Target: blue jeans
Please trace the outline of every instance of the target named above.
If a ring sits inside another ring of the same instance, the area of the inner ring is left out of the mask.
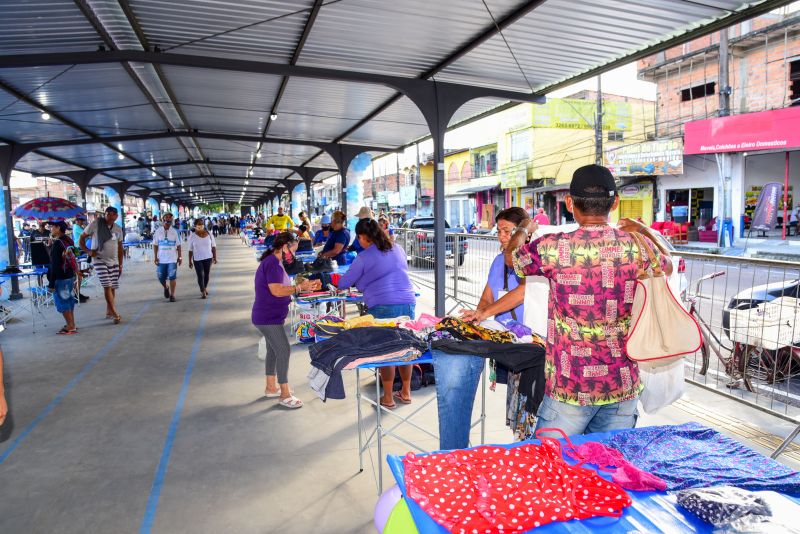
[[[157,276],[159,281],[163,286],[167,280],[175,280],[177,276],[177,263],[160,263],[157,266]]]
[[[546,395],[538,410],[536,430],[543,428],[561,428],[567,436],[603,432],[612,430],[634,428],[638,418],[638,412],[637,408],[638,398],[617,403],[593,406],[582,406],[563,403]],[[556,434],[544,433],[553,437],[562,437]]]
[[[460,449],[468,447],[472,412],[479,379],[484,368],[485,358],[474,355],[457,355],[445,353],[431,348],[436,384],[438,410],[440,450]]]
[[[402,316],[408,316],[414,319],[415,317],[415,304],[396,304],[394,305],[379,305],[368,308],[368,313],[377,319],[387,319]]]

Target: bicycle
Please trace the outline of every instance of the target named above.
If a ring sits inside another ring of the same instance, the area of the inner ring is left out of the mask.
[[[756,392],[757,388],[753,385],[754,380],[770,383],[786,380],[800,373],[800,349],[797,345],[771,350],[760,346],[734,341],[731,346],[726,346],[722,339],[714,333],[709,323],[698,313],[697,304],[701,297],[700,288],[703,282],[725,275],[723,270],[703,276],[695,282],[693,293],[687,292],[684,299],[689,306],[688,311],[697,322],[702,334],[700,350],[701,356],[700,375],[705,376],[709,368],[711,351],[723,363],[725,372],[731,380],[726,387],[736,388],[743,384],[749,392]],[[726,333],[730,338],[730,333]]]
[[[701,332],[701,343],[700,347],[701,361],[699,372],[701,376],[706,376],[710,363],[710,350],[724,364],[725,372],[732,380],[726,385],[731,388],[737,387],[743,381],[747,390],[752,391],[752,385],[744,373],[740,371],[735,358],[735,346],[727,347],[720,338],[715,334],[710,325],[698,312],[697,305],[701,297],[700,288],[703,282],[725,275],[725,271],[718,271],[701,277],[693,284],[694,292],[687,291],[684,300],[688,307],[687,311],[696,320]],[[722,354],[724,349],[727,355]]]

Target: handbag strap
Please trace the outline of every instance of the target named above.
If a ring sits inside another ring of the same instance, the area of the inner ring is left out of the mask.
[[[642,235],[634,231],[631,235],[636,243],[638,250],[638,267],[637,278],[642,279],[649,278],[648,271],[648,266],[652,268],[652,277],[660,277],[664,275],[663,270],[660,263],[647,239]]]

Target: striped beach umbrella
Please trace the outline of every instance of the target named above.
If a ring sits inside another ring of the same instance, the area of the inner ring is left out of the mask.
[[[22,204],[13,210],[13,215],[20,218],[50,221],[60,221],[72,218],[78,215],[85,215],[86,211],[81,207],[65,199],[53,197],[41,197]]]

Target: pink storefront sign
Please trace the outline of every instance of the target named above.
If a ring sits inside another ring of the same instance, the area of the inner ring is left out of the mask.
[[[800,106],[781,109],[694,121],[686,123],[684,133],[684,154],[697,154],[790,149],[800,147]]]

